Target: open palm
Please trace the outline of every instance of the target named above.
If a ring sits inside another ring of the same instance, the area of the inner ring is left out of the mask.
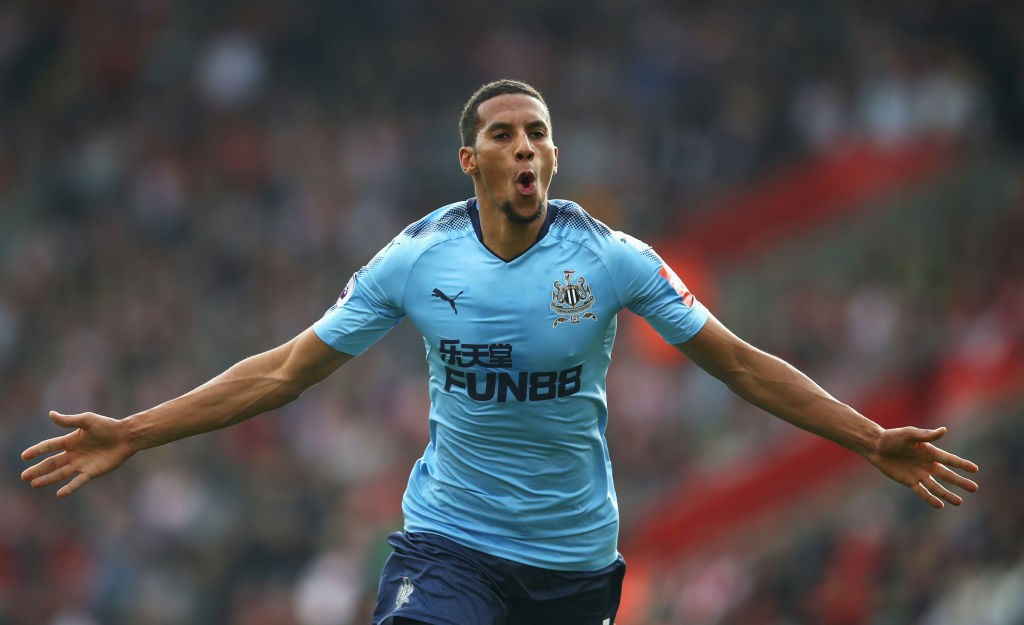
[[[63,498],[68,496],[92,479],[100,476],[118,467],[135,452],[125,440],[123,422],[93,413],[66,415],[51,411],[49,416],[58,425],[75,429],[70,433],[43,441],[28,448],[22,454],[22,459],[28,461],[47,454],[53,454],[24,471],[21,476],[23,480],[30,482],[33,487],[40,488],[69,479],[71,480],[57,491],[57,496]]]
[[[909,487],[924,501],[936,508],[942,508],[945,502],[958,506],[964,501],[961,497],[947,489],[943,482],[970,492],[976,492],[979,485],[951,470],[958,469],[975,474],[979,469],[974,463],[943,450],[932,444],[947,432],[944,427],[929,430],[913,427],[904,427],[883,430],[875,450],[867,455],[867,459],[881,471],[892,479]]]

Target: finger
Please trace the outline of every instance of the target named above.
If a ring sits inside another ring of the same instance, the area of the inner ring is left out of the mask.
[[[938,428],[932,429],[913,428],[911,431],[911,438],[918,442],[932,442],[941,438],[946,434],[947,428],[943,426]]]
[[[911,487],[914,493],[918,495],[921,499],[933,507],[940,509],[944,507],[942,500],[941,500],[930,492],[920,481]]]
[[[58,490],[56,494],[58,498],[66,498],[85,484],[92,478],[84,473],[79,473],[67,484]]]
[[[941,464],[936,464],[933,475],[946,482],[965,490],[969,492],[976,492],[978,489],[978,484],[967,478],[963,477]]]
[[[31,481],[31,486],[35,488],[42,488],[64,480],[70,478],[75,475],[76,470],[68,464],[55,470],[37,477]]]
[[[45,454],[64,450],[64,440],[67,435],[63,435],[43,441],[24,450],[21,455],[22,459],[27,461]],[[55,423],[63,427],[72,428],[76,428],[84,424],[91,415],[91,413],[84,413],[73,415],[65,415],[51,410],[48,414],[51,420]]]
[[[921,483],[934,495],[955,506],[959,506],[963,503],[963,499],[958,495],[948,490],[931,475]]]
[[[68,428],[76,428],[81,427],[86,424],[91,418],[95,416],[94,413],[65,414],[50,410],[49,416],[52,421],[58,425]]]
[[[64,440],[65,436],[56,437],[43,441],[24,450],[21,455],[22,459],[27,461],[46,454],[64,450]]]
[[[946,466],[963,470],[973,473],[977,473],[980,469],[975,463],[938,448],[936,448],[937,452],[936,457],[936,461]]]
[[[21,478],[25,481],[31,481],[40,476],[53,471],[69,463],[67,452],[63,452],[50,457],[27,469],[21,474]]]

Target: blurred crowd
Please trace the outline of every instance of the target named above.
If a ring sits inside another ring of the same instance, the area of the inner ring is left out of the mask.
[[[780,251],[718,273],[716,312],[747,339],[792,360],[845,399],[859,397],[881,380],[907,379],[929,387],[941,362],[958,355],[982,368],[1024,344],[1024,173],[1017,154],[1024,141],[1024,13],[1015,2],[597,2],[528,0],[494,15],[486,3],[310,2],[284,9],[272,2],[13,1],[0,6],[0,530],[0,625],[343,625],[366,622],[389,532],[400,527],[400,498],[409,467],[425,445],[427,400],[421,342],[405,323],[358,360],[286,408],[230,429],[146,452],[64,503],[20,483],[20,450],[58,431],[44,419],[47,409],[124,416],[187,391],[248,354],[274,346],[305,328],[330,306],[349,275],[408,222],[472,191],[457,165],[456,117],[465,97],[482,82],[505,75],[538,85],[551,106],[562,161],[552,194],[577,200],[615,227],[652,239],[713,196],[853,140],[897,143],[926,135],[956,143],[966,165],[916,201],[894,202],[805,249]],[[896,624],[1021,623],[1024,501],[1013,478],[1021,474],[1022,411],[1009,408],[964,440],[986,469],[986,490],[960,516],[942,517],[872,490],[854,501],[879,514],[816,516],[762,550],[699,564],[685,562],[653,584],[650,607],[631,623]],[[793,433],[734,400],[720,385],[691,367],[651,363],[623,337],[612,368],[610,437],[624,519],[681,477],[749,455]],[[1003,602],[988,620],[959,619],[957,611],[994,597]],[[755,306],[758,288],[773,295]]]

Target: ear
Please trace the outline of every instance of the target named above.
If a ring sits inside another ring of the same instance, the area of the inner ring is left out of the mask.
[[[466,146],[464,146],[459,149],[459,159],[463,172],[468,175],[474,175],[478,170],[476,156],[474,148]]]
[[[558,168],[557,162],[558,163],[557,159],[558,157],[558,147],[554,145],[554,160],[553,175],[558,173],[557,172]]]

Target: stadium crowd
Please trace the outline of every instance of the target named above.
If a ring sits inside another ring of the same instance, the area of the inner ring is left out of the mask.
[[[53,432],[46,410],[126,415],[186,391],[244,356],[286,340],[320,316],[352,273],[405,224],[471,188],[457,168],[455,120],[463,97],[484,80],[503,74],[537,83],[550,103],[562,158],[554,195],[575,199],[614,226],[651,239],[726,189],[854,139],[896,143],[927,134],[955,142],[968,165],[961,181],[923,207],[880,206],[879,213],[910,215],[891,228],[867,218],[848,232],[831,232],[803,263],[778,255],[722,273],[718,312],[749,340],[794,361],[842,397],[864,393],[882,378],[934,383],[940,363],[956,355],[980,366],[1024,349],[1024,175],[1017,151],[1024,142],[1024,16],[1014,2],[983,2],[967,10],[942,2],[755,3],[524,2],[514,23],[493,22],[484,3],[314,2],[284,14],[273,3],[19,2],[0,6],[0,452],[0,625],[163,625],[167,624],[340,625],[365,622],[385,552],[384,535],[400,526],[400,498],[410,465],[425,445],[427,399],[420,341],[406,323],[355,362],[286,408],[220,432],[149,451],[65,502],[21,484],[21,448]],[[877,483],[751,551],[682,563],[653,581],[648,605],[628,623],[1010,625],[1024,620],[1024,499],[1015,480],[1024,470],[1024,410],[1018,402],[957,425],[981,468],[982,491],[962,509],[939,516]],[[610,438],[624,520],[696,468],[724,464],[792,434],[791,429],[744,407],[694,367],[652,364],[626,340],[619,340],[612,368]],[[798,270],[828,267],[839,242],[870,253],[871,262],[841,264],[809,281]],[[759,279],[773,284],[776,299],[755,316],[743,300]]]

